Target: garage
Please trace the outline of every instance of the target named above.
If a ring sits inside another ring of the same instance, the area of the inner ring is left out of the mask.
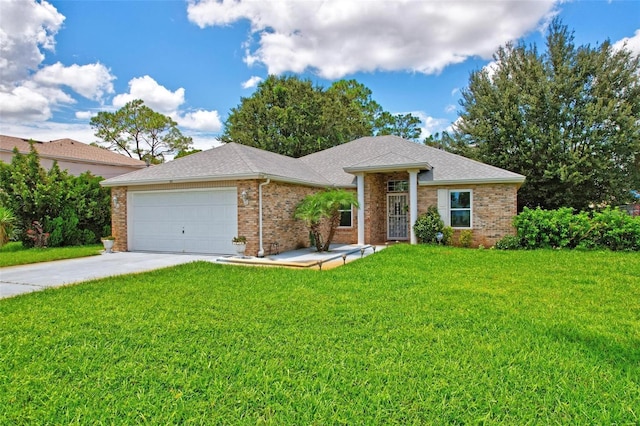
[[[217,254],[231,254],[235,252],[231,241],[237,231],[237,191],[234,187],[197,190],[151,191],[129,192],[128,204],[128,232],[129,250],[134,251]]]

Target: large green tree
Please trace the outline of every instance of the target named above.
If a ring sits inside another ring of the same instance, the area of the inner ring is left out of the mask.
[[[109,149],[122,153],[129,156],[155,164],[164,162],[165,156],[186,151],[192,148],[192,139],[183,135],[177,127],[177,123],[169,117],[157,112],[146,106],[142,100],[133,100],[115,112],[100,112],[92,118],[90,123],[95,132],[95,136],[101,139]]]
[[[640,186],[640,58],[625,49],[617,50],[607,41],[597,47],[575,46],[573,33],[557,19],[548,28],[545,52],[539,53],[535,45],[506,45],[495,54],[495,67],[492,71],[485,69],[472,73],[468,87],[463,92],[462,111],[455,135],[457,143],[467,147],[466,153],[487,163],[523,174],[528,178],[519,192],[519,208],[539,206],[550,209],[565,206],[583,209],[591,205],[624,203],[630,198],[630,191]]]
[[[394,115],[384,111],[380,105],[373,99],[371,90],[354,80],[342,80],[335,82],[328,88],[317,86],[308,80],[303,80],[293,76],[271,76],[261,83],[251,97],[243,98],[238,106],[232,109],[226,122],[221,141],[226,142],[234,142],[256,147],[296,158],[344,143],[360,137],[381,134],[392,134],[412,138],[419,136],[419,119],[408,114]]]

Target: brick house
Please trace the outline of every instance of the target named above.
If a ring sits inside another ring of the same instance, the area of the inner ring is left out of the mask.
[[[394,136],[381,136],[363,138],[297,159],[234,143],[225,145],[163,164],[106,180],[101,183],[112,189],[112,230],[117,239],[115,250],[183,252],[226,254],[235,253],[231,241],[235,235],[247,236],[247,254],[263,256],[277,243],[280,251],[309,246],[308,231],[302,222],[293,218],[295,207],[305,195],[328,188],[342,188],[356,193],[360,207],[343,211],[334,242],[366,244],[394,241],[417,242],[411,224],[432,205],[437,206],[443,220],[454,229],[454,237],[464,230],[473,230],[473,244],[490,246],[506,235],[513,233],[511,222],[517,208],[517,190],[525,180],[524,176]]]
[[[13,151],[16,147],[20,153],[25,154],[30,153],[30,141],[38,153],[41,166],[49,170],[56,160],[61,170],[66,170],[71,174],[77,176],[89,170],[93,175],[109,178],[141,169],[147,167],[146,163],[112,151],[87,144],[67,138],[46,142],[37,141],[4,135],[0,135],[0,161],[10,163],[13,157]]]

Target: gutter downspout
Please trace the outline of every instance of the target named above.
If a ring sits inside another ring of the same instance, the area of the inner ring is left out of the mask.
[[[263,206],[262,191],[262,187],[270,183],[270,178],[266,178],[268,179],[264,182],[259,184],[259,246],[258,257],[264,257],[263,238]]]

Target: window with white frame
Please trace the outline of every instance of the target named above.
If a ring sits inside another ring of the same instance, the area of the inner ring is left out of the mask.
[[[472,224],[472,190],[451,190],[449,193],[449,210],[450,226],[454,228],[471,228]]]
[[[391,180],[387,182],[387,192],[408,192],[408,181],[406,180]]]
[[[339,209],[340,215],[340,220],[339,227],[352,227],[352,206],[348,206],[350,207],[341,208]]]

